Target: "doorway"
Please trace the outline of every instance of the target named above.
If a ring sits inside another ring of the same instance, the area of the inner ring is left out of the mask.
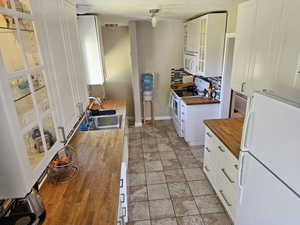
[[[234,53],[235,39],[236,38],[235,33],[227,33],[226,36],[225,43],[224,60],[222,78],[221,100],[220,118],[227,118],[230,116],[230,112],[231,92],[231,81],[232,71],[233,59]]]

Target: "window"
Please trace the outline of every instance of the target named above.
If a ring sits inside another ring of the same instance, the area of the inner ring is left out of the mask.
[[[96,85],[103,84],[105,76],[104,73],[104,69],[103,50],[101,33],[99,29],[96,16],[88,15],[90,16],[78,16],[78,23],[82,49],[83,53],[83,57],[87,81],[88,85]]]
[[[46,68],[43,62],[38,39],[36,33],[35,18],[31,13],[31,0],[0,0],[0,77],[0,81],[7,90],[7,101],[15,112],[12,112],[12,117],[15,115],[27,154],[30,166],[35,169],[45,156],[46,151],[51,150],[57,141],[57,134],[53,112],[50,101],[46,76]]]

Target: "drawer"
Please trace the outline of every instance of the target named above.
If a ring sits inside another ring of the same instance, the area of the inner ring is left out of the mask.
[[[212,131],[208,128],[206,126],[205,137],[205,147],[209,148],[209,149],[213,148],[216,136],[215,138],[215,136]]]
[[[217,162],[220,168],[224,170],[223,172],[228,176],[229,180],[234,181],[232,182],[237,183],[238,177],[238,173],[239,161],[231,152],[220,140],[216,138],[215,140],[216,154]]]
[[[205,158],[204,161],[203,166],[203,170],[206,175],[208,179],[212,185],[214,189],[218,189],[218,181],[216,175],[216,169],[214,165],[210,159],[209,158]]]
[[[217,176],[219,186],[217,190],[216,189],[217,194],[221,201],[224,206],[229,214],[232,220],[236,219],[235,218],[236,210],[238,203],[240,191],[239,190],[238,184],[233,184],[230,182],[228,180],[224,175],[221,170],[217,170],[219,171],[216,171],[216,178]]]

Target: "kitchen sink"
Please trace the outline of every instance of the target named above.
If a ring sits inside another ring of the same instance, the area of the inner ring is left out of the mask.
[[[108,115],[94,116],[90,117],[93,119],[94,123],[94,127],[90,127],[89,129],[90,131],[95,130],[112,129],[117,129],[121,128],[122,120],[122,115],[120,114],[115,114],[113,115]]]

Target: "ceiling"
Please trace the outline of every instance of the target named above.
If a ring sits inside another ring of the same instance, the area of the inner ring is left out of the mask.
[[[149,9],[159,8],[160,10],[158,17],[162,19],[173,19],[184,20],[206,12],[220,10],[226,10],[232,7],[238,3],[246,0],[77,0],[77,3],[83,12],[95,13],[127,17],[135,19],[145,19],[149,18]]]

